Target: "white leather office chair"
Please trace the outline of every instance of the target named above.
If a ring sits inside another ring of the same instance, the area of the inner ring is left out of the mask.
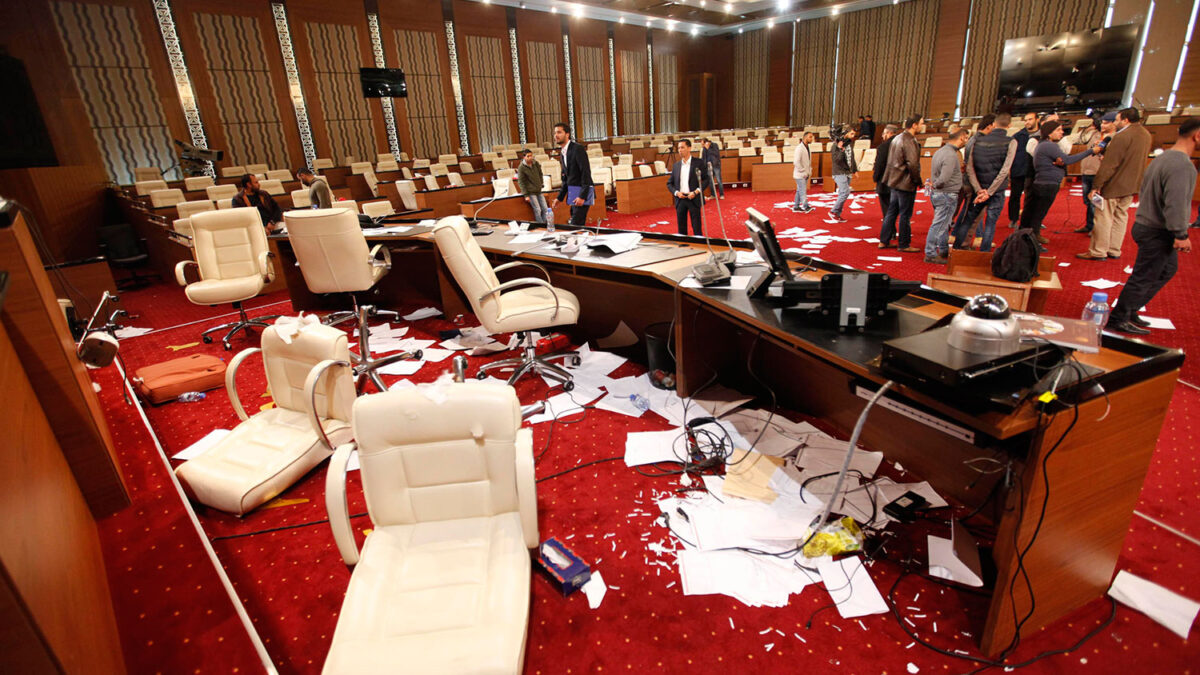
[[[361,174],[363,177],[365,182],[373,197],[378,197],[378,180],[373,170],[369,170]]]
[[[276,276],[260,214],[257,208],[232,208],[222,210],[195,213],[190,218],[193,234],[193,261],[181,261],[175,268],[176,280],[182,286],[189,301],[198,305],[214,305],[230,303],[239,311],[239,320],[209,328],[202,332],[202,340],[207,344],[212,342],[211,333],[229,329],[221,342],[226,350],[231,350],[230,340],[239,332],[250,333],[252,327],[266,328],[275,315],[249,319],[241,303],[258,295]],[[197,266],[200,280],[188,283],[185,272],[189,265]]]
[[[486,166],[493,171],[502,171],[510,168],[508,161],[501,158],[487,161]]]
[[[510,161],[514,161],[518,160],[517,152],[513,149],[507,149],[501,153],[501,157],[506,160]]]
[[[336,324],[351,318],[357,319],[359,336],[359,354],[351,354],[358,386],[362,387],[367,377],[381,391],[387,390],[376,369],[402,359],[412,358],[414,354],[402,352],[375,360],[370,351],[368,318],[378,316],[397,318],[396,312],[380,310],[369,304],[360,305],[356,294],[371,290],[391,268],[390,252],[385,244],[379,244],[369,251],[355,211],[339,207],[335,208],[290,211],[284,214],[289,239],[307,287],[312,293],[347,293],[351,299],[354,311],[335,313],[326,318],[325,323]]]
[[[641,149],[645,147],[645,142],[641,140],[634,140],[629,143],[630,149]]]
[[[330,525],[343,560],[354,567],[323,670],[324,675],[350,675],[403,671],[427,673],[521,673],[530,603],[531,566],[530,551],[538,546],[536,486],[530,429],[521,428],[521,409],[512,387],[496,383],[465,382],[444,385],[433,394],[425,386],[360,397],[353,404],[353,428],[357,443],[338,446],[328,468],[325,491]],[[372,529],[359,552],[349,518],[345,467],[354,449],[358,452],[363,490]]]
[[[154,181],[162,179],[162,170],[156,167],[134,167],[133,172],[134,182]]]
[[[226,178],[236,178],[245,175],[247,172],[244,166],[237,165],[221,168],[221,177]]]
[[[928,136],[923,143],[923,148],[939,148],[943,145],[944,141],[943,137],[939,136]]]
[[[591,172],[592,180],[595,185],[604,185],[607,194],[613,194],[612,183],[612,169],[602,167],[600,168],[592,168]]]
[[[191,191],[202,190],[210,186],[214,185],[214,179],[210,176],[196,176],[192,177],[184,177],[184,190]]]
[[[180,218],[172,221],[171,229],[175,232],[185,236],[189,241],[193,238],[193,233],[190,218]]]
[[[398,163],[394,160],[380,160],[376,166],[376,171],[380,172],[391,171],[398,171],[399,169]]]
[[[334,167],[332,159],[326,158],[316,158],[313,163],[312,169],[317,170],[326,169],[330,169]]]
[[[764,165],[765,164],[777,164],[782,162],[782,156],[780,152],[772,149],[765,149],[762,155]]]
[[[518,195],[519,193],[512,178],[497,177],[492,180],[493,192],[493,198],[499,198]]]
[[[352,375],[347,368],[331,368],[332,363],[350,365],[346,334],[337,329],[317,323],[304,325],[295,333],[285,325],[274,325],[262,331],[261,348],[244,349],[235,356],[225,374],[226,390],[233,408],[241,422],[214,446],[174,470],[188,495],[197,502],[240,516],[277,496],[332,454],[332,448],[351,439],[350,415],[355,394]],[[261,350],[267,385],[276,405],[249,418],[237,393],[236,374],[246,358]]]
[[[466,161],[461,161],[457,163],[461,174],[470,174],[475,173],[475,168],[470,162]]]
[[[412,171],[409,167],[405,166],[401,168],[401,173],[403,177],[407,180],[413,180],[414,176]]]
[[[551,286],[546,270],[535,264],[523,261],[508,263],[493,269],[479,245],[472,236],[466,220],[459,215],[440,219],[434,230],[437,246],[450,271],[467,297],[474,313],[486,330],[493,333],[517,333],[524,352],[522,357],[492,362],[481,367],[480,374],[495,370],[514,370],[508,381],[510,385],[527,373],[541,374],[562,382],[565,390],[573,388],[571,374],[563,368],[550,362],[550,358],[577,357],[573,352],[545,355],[537,355],[530,333],[558,326],[574,324],[578,320],[579,306],[577,298],[568,291]],[[541,271],[546,280],[529,277],[500,282],[495,273],[520,266],[531,266]]]
[[[155,190],[149,193],[151,207],[158,208],[168,207],[186,201],[183,191],[177,188]]]
[[[293,208],[307,208],[311,207],[311,200],[309,188],[302,188],[291,191],[292,202]]]
[[[139,181],[134,184],[135,191],[137,196],[147,196],[156,191],[169,189],[168,183],[160,179],[147,180]]]
[[[562,183],[562,173],[561,164],[556,160],[547,160],[541,163],[541,167],[543,172],[543,176],[550,178],[550,187],[554,189],[561,187]]]
[[[825,151],[825,147],[823,143],[818,142],[808,143],[808,146],[810,153],[823,152]]]
[[[394,209],[389,201],[385,200],[379,201],[367,202],[360,205],[362,213],[372,218],[378,218],[382,216],[393,215]]]
[[[282,195],[286,193],[286,191],[281,181],[276,179],[268,179],[266,180],[260,180],[260,189],[271,195]]]
[[[614,166],[614,163],[611,157],[603,156],[605,157],[601,157],[600,166],[602,168],[606,168],[611,170]]]
[[[358,205],[356,200],[339,200],[334,198],[331,208],[347,209],[354,213],[358,213]]]
[[[633,165],[633,158],[632,154],[619,154],[618,157],[618,164],[623,165]]]
[[[179,219],[185,219],[196,213],[207,211],[215,210],[215,206],[211,200],[200,200],[198,201],[187,201],[178,203],[175,205]]]
[[[350,165],[351,174],[361,174],[373,169],[370,162],[355,162]]]
[[[407,152],[402,151],[399,155],[398,160],[401,162],[410,162],[410,157]]]
[[[439,163],[429,165],[430,175],[435,176],[444,176],[448,174],[448,169],[447,165]]]
[[[462,187],[466,185],[466,184],[461,174],[452,172],[447,175],[450,185],[457,187]]]
[[[639,177],[649,177],[654,175],[654,169],[652,165],[646,164],[637,165],[637,168]]]
[[[738,157],[752,157],[757,155],[757,148],[753,147],[742,147],[738,149]]]
[[[395,182],[396,189],[400,197],[405,210],[414,211],[420,208],[416,198],[414,183],[410,180],[401,180]]]
[[[239,190],[236,185],[226,184],[216,185],[205,188],[206,194],[210,201],[219,202],[223,201],[230,202],[238,194]]]

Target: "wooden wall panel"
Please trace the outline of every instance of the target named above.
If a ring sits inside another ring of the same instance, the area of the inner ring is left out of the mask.
[[[567,119],[566,77],[562,46],[563,31],[560,17],[555,14],[517,9],[516,19],[526,121],[527,140],[539,144],[553,141],[553,124]],[[540,45],[537,49],[544,53],[550,50],[548,43],[553,45],[555,59],[549,68],[533,57],[531,46]],[[555,83],[552,97],[549,89],[551,80]],[[553,110],[555,119],[549,119]]]
[[[769,67],[767,79],[766,125],[788,125],[790,117],[792,62],[793,23],[785,23],[769,30]]]
[[[732,34],[698,39],[689,44],[682,92],[683,108],[681,112],[684,120],[691,119],[691,114],[688,90],[692,77],[707,73],[712,75],[716,95],[713,110],[714,115],[708,126],[712,128],[729,128],[734,126],[734,97],[732,96],[734,40]]]
[[[656,112],[655,133],[673,132],[687,129],[685,114],[684,116],[686,76],[692,43],[707,38],[693,37],[681,32],[654,29],[650,31],[655,65],[655,93]],[[670,95],[666,90],[665,80],[670,80],[660,74],[660,59],[666,62],[673,61],[674,101],[674,114],[670,114]]]
[[[458,125],[450,76],[450,64],[441,8],[425,0],[388,0],[378,6],[382,43],[389,67],[399,67],[408,74],[409,97],[393,99],[398,134],[402,149],[413,156],[434,158],[440,154],[460,151]]]
[[[648,98],[649,100],[648,80],[646,72],[647,32],[645,27],[628,24],[601,24],[612,26],[613,33],[618,117],[621,135],[645,133],[650,129]],[[640,81],[636,79],[640,75]]]
[[[767,120],[768,89],[770,69],[770,55],[769,30],[764,28],[736,35],[734,39],[734,79],[732,85],[732,92],[734,100],[734,125],[740,127],[755,127],[765,125]]]
[[[43,254],[46,264],[74,261],[93,257],[100,254],[97,229],[103,224],[104,210],[104,195],[109,180],[100,164],[79,166],[41,167],[0,171],[0,189],[5,197],[13,199],[33,212],[36,222],[49,250]],[[72,298],[79,305],[83,299],[92,304],[99,298],[92,297],[84,299]],[[90,312],[89,306],[82,305],[80,310]]]
[[[953,115],[955,107],[971,3],[971,0],[941,0],[938,14],[937,27],[932,53],[931,83],[928,103],[925,110],[928,118],[938,119],[944,112]],[[875,117],[877,124],[885,121],[880,117]]]
[[[848,13],[838,17],[841,27],[834,120],[841,123],[851,123],[861,115],[871,114],[873,118],[887,120],[903,118],[915,113],[923,113],[929,97],[931,61],[927,54],[903,65],[903,76],[897,77],[885,86],[880,86],[878,74],[898,68],[897,54],[922,54],[936,41],[939,0],[913,0],[898,5],[889,5]]]
[[[498,5],[488,5],[462,0],[453,0],[454,20],[457,37],[457,52],[465,113],[473,151],[491,151],[494,144],[515,143],[519,140],[514,92],[515,88],[510,53],[506,7]]]
[[[835,57],[838,41],[838,24],[836,18],[819,18],[801,22],[794,27],[797,32],[797,45],[794,64],[795,69],[791,124],[797,126],[829,124],[832,120],[834,98],[832,84],[835,73],[836,61]]]
[[[608,23],[589,19],[561,17],[561,21],[567,28],[570,40],[572,69],[572,84],[575,100],[575,138],[579,139],[615,135],[616,131],[613,127],[610,100],[610,77],[608,65]]]
[[[1193,0],[1156,0],[1154,12],[1146,42],[1146,46],[1133,96],[1140,105],[1153,110],[1165,110],[1176,75],[1180,54],[1193,8]]]

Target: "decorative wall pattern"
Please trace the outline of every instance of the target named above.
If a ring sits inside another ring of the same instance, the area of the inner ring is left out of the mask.
[[[803,21],[795,25],[796,34],[795,41],[792,112],[791,123],[795,126],[828,124],[832,120],[833,108],[833,85],[838,36],[838,23],[829,17]],[[875,86],[884,86],[882,82],[877,82]]]
[[[337,24],[307,23],[305,27],[312,56],[315,82],[330,146],[330,157],[339,164],[349,155],[361,161],[374,161],[376,152],[369,105],[362,95],[359,73],[359,69],[363,64],[357,33],[354,26]]]
[[[678,96],[679,92],[678,75],[678,61],[676,55],[659,53],[654,58],[654,76],[656,107],[656,133],[671,133],[679,130],[678,119]]]
[[[767,116],[768,84],[770,56],[769,47],[769,34],[765,28],[734,36],[734,125],[741,127],[766,126]]]
[[[992,112],[996,96],[1004,41],[1013,38],[1082,30],[1102,26],[1107,3],[1098,0],[1008,0],[1004,2],[975,2],[973,6],[963,85],[962,116],[974,116]]]
[[[645,100],[646,56],[641,51],[621,50],[621,101],[623,105],[620,131],[622,135],[634,135],[647,133],[645,117]]]
[[[434,157],[439,154],[457,153],[457,148],[449,130],[441,67],[439,34],[427,31],[399,30],[394,32],[398,50],[397,66],[405,72],[408,95],[405,100],[409,125],[413,146],[410,151],[413,157]]]
[[[464,40],[469,64],[479,145],[480,151],[491,151],[495,145],[513,143],[509,100],[509,86],[505,78],[505,69],[511,67],[508,51],[500,38],[469,35]]]
[[[529,66],[527,76],[529,82],[530,106],[532,113],[530,137],[542,141],[553,140],[553,124],[564,120],[560,97],[561,89],[559,75],[560,47],[556,42],[526,42]]]
[[[114,181],[124,184],[133,183],[133,167],[157,167],[166,170],[177,163],[163,109],[151,75],[146,49],[139,31],[134,9],[129,7],[61,1],[50,3],[71,71],[78,88],[109,177]],[[181,177],[177,170],[166,173],[168,179]]]
[[[225,157],[234,165],[265,163],[274,169],[289,168],[285,136],[276,101],[276,92],[267,64],[266,40],[255,18],[242,16],[197,13],[194,18],[202,49],[203,60],[215,95],[219,117],[226,135]]]
[[[935,43],[940,0],[915,0],[908,2],[849,13],[840,18],[842,29],[840,41],[834,121],[846,123],[856,121],[859,115],[871,114],[875,120],[896,120],[924,110],[929,99],[932,65],[932,58],[910,58],[906,55],[924,54]],[[880,73],[900,73],[904,76],[880,79]]]
[[[575,49],[575,66],[578,73],[579,90],[576,94],[576,108],[578,128],[575,130],[577,139],[598,139],[608,135],[606,120],[606,89],[603,48],[597,47],[581,47]]]

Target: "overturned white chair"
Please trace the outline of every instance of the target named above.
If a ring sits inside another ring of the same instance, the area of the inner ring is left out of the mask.
[[[353,427],[357,445],[340,445],[329,464],[325,492],[330,525],[343,560],[354,567],[323,670],[324,675],[397,672],[442,673],[521,673],[523,664],[530,602],[531,569],[530,552],[538,543],[536,491],[531,430],[521,427],[521,409],[511,386],[487,382],[448,383],[431,392],[426,386],[361,397],[353,405]],[[359,552],[349,517],[345,467],[356,448],[371,530]]]
[[[294,336],[285,326],[272,326],[264,330],[260,347],[243,350],[234,357],[225,375],[226,390],[233,408],[241,423],[210,449],[174,470],[189,497],[215,509],[241,516],[279,495],[332,453],[332,448],[350,439],[350,414],[355,394],[352,376],[347,368],[330,368],[332,364],[350,365],[346,334],[338,329],[315,323],[302,326]],[[261,350],[268,388],[276,405],[249,418],[237,394],[236,375],[244,359]]]

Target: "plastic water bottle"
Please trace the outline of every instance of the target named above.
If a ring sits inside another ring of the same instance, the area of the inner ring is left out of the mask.
[[[651,405],[649,400],[641,394],[630,394],[629,397],[635,407],[643,412],[649,410]]]
[[[1096,324],[1098,331],[1102,330],[1106,324],[1110,314],[1111,308],[1107,301],[1108,297],[1107,293],[1103,292],[1094,292],[1091,301],[1085,305],[1082,314],[1082,319]]]
[[[178,402],[187,403],[203,400],[207,397],[204,392],[198,392],[192,391],[180,395],[177,400]]]

